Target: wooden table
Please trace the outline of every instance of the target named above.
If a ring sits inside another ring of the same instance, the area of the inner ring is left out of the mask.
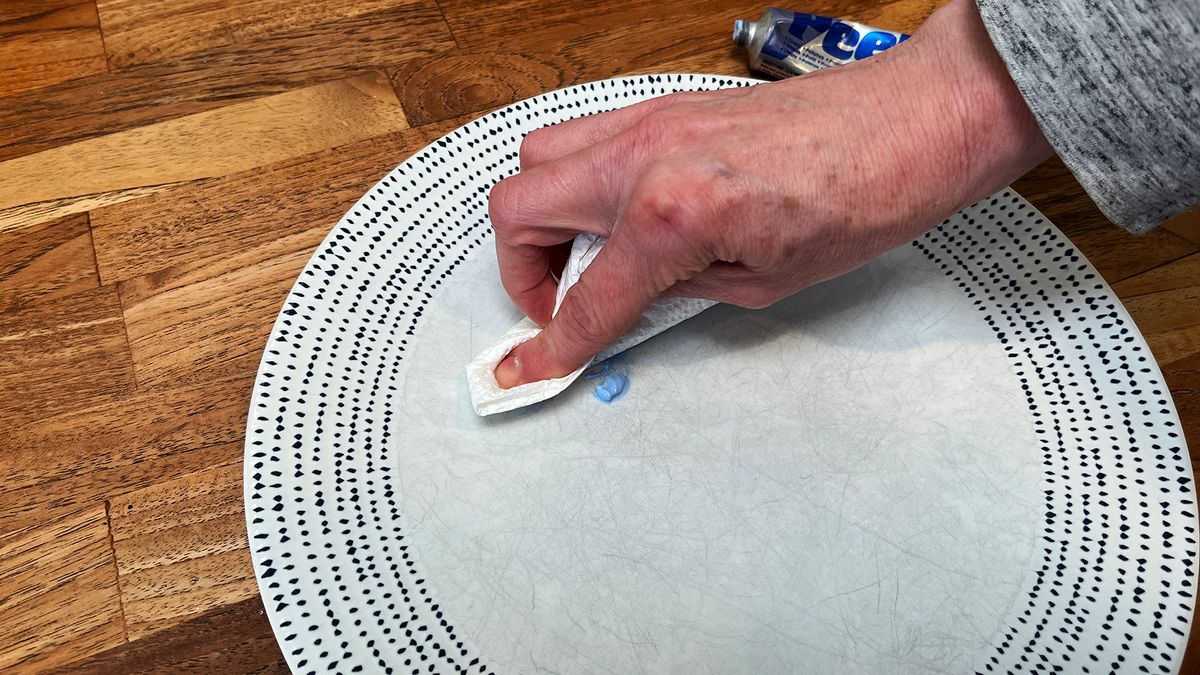
[[[425,143],[484,111],[557,87],[621,74],[682,71],[748,74],[729,38],[732,19],[757,16],[764,5],[740,0],[654,0],[539,3],[535,0],[243,0],[8,0],[0,4],[0,463],[0,670],[39,671],[60,667],[87,672],[175,671],[187,667],[225,672],[285,670],[258,598],[247,547],[241,495],[242,440],[250,390],[265,338],[286,292],[319,240],[366,188]],[[1061,165],[1052,160],[1016,187],[1070,235],[1114,287],[1136,319],[1163,367],[1193,449],[1200,448],[1200,217],[1185,217],[1140,238],[1108,224]],[[935,0],[811,0],[802,8],[911,32],[939,3]]]

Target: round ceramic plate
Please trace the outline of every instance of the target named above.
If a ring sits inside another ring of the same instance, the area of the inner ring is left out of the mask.
[[[1021,198],[1007,190],[964,211],[918,240],[853,273],[761,311],[715,308],[626,353],[630,391],[608,406],[595,399],[583,380],[554,400],[509,414],[479,419],[469,404],[463,366],[520,318],[499,287],[486,208],[488,188],[517,169],[519,140],[531,129],[670,92],[750,85],[751,81],[699,75],[660,75],[609,80],[552,92],[486,115],[425,148],[372,188],[335,227],[298,279],[270,336],[251,401],[245,459],[245,498],[251,549],[264,602],[286,660],[295,672],[822,673],[1063,671],[1170,673],[1179,667],[1193,609],[1197,549],[1191,468],[1171,399],[1146,344],[1114,295],[1067,239]]]

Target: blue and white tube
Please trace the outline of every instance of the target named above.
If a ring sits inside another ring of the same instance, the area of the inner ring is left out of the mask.
[[[909,36],[901,33],[878,29],[856,22],[770,7],[756,22],[739,19],[734,22],[733,40],[736,44],[748,49],[750,67],[778,79],[805,74],[826,67],[840,65],[868,57],[906,40]]]

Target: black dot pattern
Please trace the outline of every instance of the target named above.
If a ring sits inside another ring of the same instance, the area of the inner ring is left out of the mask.
[[[519,139],[535,128],[677,91],[746,86],[754,81],[701,75],[656,75],[602,81],[548,93],[489,114],[428,145],[372,188],[331,232],[297,280],[267,343],[250,407],[245,455],[245,497],[251,550],[264,603],[287,663],[295,673],[486,673],[495,672],[427,589],[416,552],[409,549],[395,488],[404,431],[396,428],[391,413],[405,401],[396,371],[440,287],[471,252],[492,243],[485,201],[491,185],[517,170]],[[1169,672],[1181,656],[1192,612],[1197,546],[1190,465],[1169,395],[1142,339],[1108,288],[1061,234],[1018,196],[1005,192],[962,212],[914,244],[973,300],[1013,363],[1034,420],[1044,469],[1045,518],[1036,569],[980,672]]]
[[[1043,468],[1044,519],[1037,548],[1041,552],[1022,601],[996,639],[995,649],[978,672],[1171,673],[1177,669],[1191,624],[1197,556],[1195,498],[1190,463],[1172,402],[1153,358],[1130,318],[1106,284],[1064,236],[1018,195],[1006,190],[950,218],[913,244],[957,284],[992,328],[1017,374],[1033,421]]]

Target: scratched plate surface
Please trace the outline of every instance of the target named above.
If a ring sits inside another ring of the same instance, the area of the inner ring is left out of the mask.
[[[462,366],[520,318],[499,287],[486,214],[486,188],[515,169],[518,140],[532,128],[673,91],[749,84],[729,78],[685,75],[615,79],[546,94],[484,117],[424,149],[373,188],[334,229],[297,282],[271,335],[251,404],[246,447],[246,513],[260,588],[288,663],[296,672],[999,672],[1061,668],[1068,672],[1171,672],[1178,667],[1192,612],[1196,556],[1194,490],[1175,411],[1147,347],[1114,296],[1064,237],[1018,196],[1005,191],[955,216],[926,236],[852,273],[759,312],[719,306],[628,352],[630,392],[610,406],[596,401],[583,380],[554,400],[514,413],[479,419],[471,411]]]

